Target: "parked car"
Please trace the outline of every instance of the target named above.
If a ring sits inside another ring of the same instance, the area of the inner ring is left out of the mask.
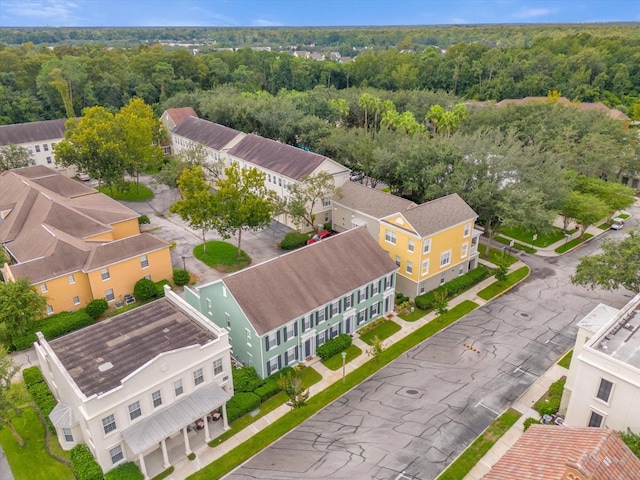
[[[619,230],[623,228],[624,226],[624,219],[620,218],[621,217],[617,217],[612,219],[611,227],[610,228],[614,230]]]
[[[327,230],[323,230],[318,232],[317,233],[307,240],[306,244],[309,245],[317,242],[321,240],[330,236],[331,236],[331,232]]]
[[[349,176],[350,181],[361,181],[364,177],[364,173],[360,171],[352,171],[350,174],[350,178]]]
[[[77,176],[78,179],[82,181],[87,181],[91,180],[91,176],[87,173],[78,173]]]

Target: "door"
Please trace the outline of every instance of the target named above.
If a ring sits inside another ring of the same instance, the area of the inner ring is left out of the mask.
[[[313,348],[312,342],[313,344],[312,338],[310,338],[304,341],[304,352],[305,358],[307,358],[313,355]]]
[[[347,334],[351,333],[352,329],[351,331],[352,318],[354,317],[349,317],[345,319],[345,333]]]

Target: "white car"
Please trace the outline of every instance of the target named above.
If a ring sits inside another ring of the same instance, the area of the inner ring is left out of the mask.
[[[77,176],[78,179],[82,181],[87,181],[91,180],[91,176],[87,173],[78,173]]]
[[[619,230],[623,228],[624,226],[624,219],[620,218],[621,217],[617,217],[613,219],[612,220],[612,221],[610,229],[617,230]]]

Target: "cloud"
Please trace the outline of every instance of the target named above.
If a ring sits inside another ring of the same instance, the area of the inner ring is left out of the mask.
[[[252,22],[253,27],[254,26],[261,27],[274,27],[283,26],[283,24],[282,23],[269,20],[265,19],[257,19]]]
[[[67,0],[3,0],[3,8],[10,14],[5,17],[12,17],[19,22],[29,23],[33,23],[32,19],[50,19],[52,24],[68,24],[77,19],[76,12],[81,8],[77,3]]]

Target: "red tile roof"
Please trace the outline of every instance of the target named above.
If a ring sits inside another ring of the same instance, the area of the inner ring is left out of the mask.
[[[640,480],[640,460],[634,456],[615,431],[602,428],[532,425],[514,445],[493,467],[483,480],[559,480],[566,479],[565,474],[572,473],[576,479],[595,480]]]
[[[183,107],[179,108],[166,109],[166,114],[170,117],[176,128],[182,123],[186,119],[190,117],[198,118],[198,115],[192,107]]]

